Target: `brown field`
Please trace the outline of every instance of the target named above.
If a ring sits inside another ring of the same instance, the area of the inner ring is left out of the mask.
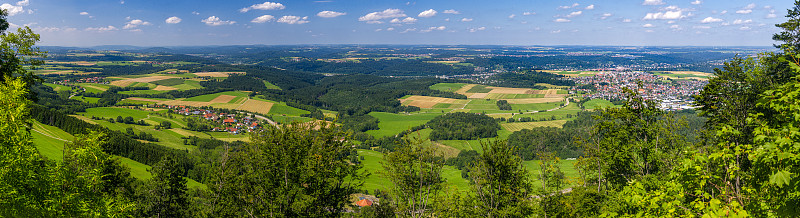
[[[136,82],[141,82],[146,83],[167,79],[174,78],[176,77],[164,76],[149,76],[151,77],[134,78],[121,80],[113,81],[109,84],[116,86],[125,87],[132,84]]]
[[[159,100],[150,99],[135,97],[126,98],[129,100],[146,101],[159,103],[163,102]]]
[[[435,105],[439,103],[455,103],[459,100],[457,99],[443,98],[439,97],[421,96],[411,96],[411,97],[404,99],[400,99],[401,103],[405,103],[408,102],[407,105],[414,106],[422,108],[431,108]]]
[[[562,128],[563,126],[567,121],[565,120],[556,120],[552,121],[530,122],[525,122],[507,123],[501,124],[502,128],[511,131],[519,131],[523,129],[532,129],[538,127],[553,127]]]
[[[219,96],[211,100],[210,103],[227,103],[235,98],[236,98],[236,96],[226,95],[219,95]]]
[[[83,86],[96,89],[103,91],[106,91],[107,89],[108,88],[101,87],[90,85],[83,85]]]
[[[563,98],[531,98],[527,99],[505,99],[507,100],[509,104],[524,104],[539,103],[558,102],[562,101],[565,99]]]
[[[248,100],[236,109],[241,110],[242,110],[254,112],[258,113],[267,114],[270,110],[273,104],[273,103],[269,102],[261,101],[250,99],[248,99]]]
[[[159,85],[157,87],[152,90],[164,91],[177,90],[177,88],[167,86],[163,86]]]
[[[469,98],[485,98],[490,94],[488,93],[472,93],[472,94],[467,97]]]
[[[449,158],[453,158],[457,156],[460,151],[460,150],[443,144],[436,142],[432,142],[433,145],[437,147],[436,152],[439,153],[445,157],[445,159]]]
[[[710,73],[695,71],[662,71],[660,72],[665,72],[673,74],[684,74],[700,76],[714,76],[712,75],[714,74]]]
[[[196,75],[200,77],[227,77],[231,74],[245,74],[245,72],[201,72],[197,73],[193,73]]]
[[[494,87],[488,87],[486,88],[493,89],[488,93],[507,94],[535,94],[529,92],[533,91],[537,91],[535,90],[523,88],[514,88]]]
[[[68,64],[72,65],[89,66],[96,65],[96,62],[79,61],[75,62],[54,62],[56,61],[49,62],[49,61],[45,63],[52,64]]]
[[[456,91],[454,92],[462,94],[466,93],[466,91],[467,91],[474,87],[475,86],[477,85],[475,84],[468,84],[464,86],[463,87]]]
[[[98,124],[89,118],[77,115],[68,115],[76,118],[77,118],[91,124]]]
[[[243,104],[246,100],[247,102],[248,98],[242,98],[237,101],[232,103],[233,104]]]

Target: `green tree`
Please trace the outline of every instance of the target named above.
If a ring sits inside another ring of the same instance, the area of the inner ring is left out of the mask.
[[[481,143],[484,152],[478,158],[471,169],[469,174],[472,185],[472,189],[476,197],[477,206],[476,208],[478,215],[488,217],[529,217],[533,212],[532,202],[528,199],[532,197],[534,192],[531,185],[529,173],[522,164],[522,160],[518,155],[516,148],[507,144],[505,140],[484,142]]]
[[[0,63],[0,83],[5,83],[11,78],[20,78],[24,83],[27,90],[33,85],[42,81],[41,79],[28,70],[32,70],[45,62],[40,59],[46,57],[46,53],[39,50],[39,47],[34,47],[35,43],[39,41],[40,35],[36,34],[28,27],[18,28],[16,32],[6,32],[8,24],[5,18],[7,13],[4,9],[0,14],[0,40]]]
[[[153,177],[147,183],[141,198],[140,203],[142,210],[144,216],[157,217],[181,217],[187,214],[186,208],[188,207],[186,180],[185,176],[186,172],[180,164],[177,157],[173,154],[163,155],[161,160],[149,170]]]
[[[443,156],[436,154],[436,149],[420,138],[405,137],[403,142],[398,145],[393,152],[385,154],[382,164],[384,170],[382,175],[392,182],[391,195],[391,203],[396,207],[399,214],[404,217],[426,217],[433,213],[434,198],[439,194],[443,187],[444,179],[442,176],[442,169],[445,163]]]
[[[775,46],[791,53],[795,53],[800,52],[800,7],[797,7],[800,5],[800,1],[796,0],[793,8],[787,10],[787,16],[788,20],[784,23],[776,24],[776,27],[782,28],[782,31],[773,35],[772,39],[774,40],[784,42],[780,45]]]
[[[324,123],[294,123],[281,125],[280,127],[268,126],[264,131],[255,133],[251,137],[252,142],[229,155],[224,155],[213,169],[212,183],[214,216],[256,216],[285,217],[327,217],[339,215],[349,200],[349,196],[357,191],[362,184],[363,174],[358,172],[360,165],[348,162],[350,154],[353,149],[346,134],[332,124]]]

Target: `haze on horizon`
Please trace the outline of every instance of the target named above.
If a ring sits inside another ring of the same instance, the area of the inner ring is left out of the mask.
[[[767,0],[742,0],[720,1],[698,0],[552,1],[503,0],[499,1],[373,1],[367,0],[241,1],[197,2],[186,0],[171,1],[135,0],[25,0],[21,1],[0,1],[0,8],[7,10],[12,27],[28,26],[42,36],[40,46],[87,46],[110,45],[161,46],[225,45],[263,44],[268,45],[299,44],[401,44],[480,45],[609,45],[644,46],[771,46],[771,35],[780,30],[773,25],[786,21],[783,16],[792,5],[791,1]]]

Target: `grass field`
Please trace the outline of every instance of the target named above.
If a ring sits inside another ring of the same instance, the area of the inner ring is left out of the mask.
[[[137,120],[147,118],[150,112],[146,111],[139,110],[126,108],[106,107],[101,107],[97,108],[90,108],[86,110],[87,111],[79,114],[88,117],[93,117],[91,116],[106,118],[115,118],[119,116],[125,117],[130,116]]]
[[[280,87],[273,84],[267,81],[263,81],[267,89],[272,89],[283,90]]]
[[[110,86],[102,84],[88,83],[79,83],[75,85],[78,85],[86,89],[87,92],[96,93],[101,93],[106,91]]]
[[[248,93],[241,92],[235,91],[230,91],[226,92],[223,92],[211,94],[197,96],[185,99],[182,101],[188,101],[205,102],[209,102],[214,99],[220,96],[221,95],[226,95],[242,97],[247,97]]]
[[[281,115],[295,116],[299,116],[305,114],[309,114],[310,112],[308,111],[292,107],[289,106],[284,103],[280,102],[271,101],[263,100],[268,102],[272,102],[273,104],[268,114]]]
[[[61,85],[54,84],[50,83],[44,83],[42,84],[50,87],[54,89],[53,90],[57,92],[60,91],[68,91],[72,89],[72,87]]]
[[[521,104],[510,104],[512,107],[512,112],[517,111],[515,112],[524,111],[539,111],[552,109],[560,107],[560,105],[564,103],[562,102],[552,102],[548,103],[543,103]]]
[[[557,110],[551,111],[541,112],[535,113],[515,114],[513,117],[515,118],[530,117],[536,120],[543,119],[550,119],[554,117],[558,120],[568,119],[568,115],[575,116],[578,112],[582,111],[576,103],[573,102],[565,107]]]
[[[184,82],[184,80],[179,78],[169,78],[171,79],[167,79],[155,81],[150,82],[150,83],[158,85],[167,86],[173,86],[181,84],[185,83]]]
[[[100,98],[94,97],[75,96],[74,96],[71,99],[77,100],[88,103],[97,103]]]
[[[465,92],[470,93],[488,93],[492,91],[493,89],[486,88],[489,86],[481,85],[476,85]]]
[[[136,94],[158,94],[168,92],[165,90],[134,90],[130,91],[121,91],[117,93],[124,94],[129,94],[127,95]]]
[[[430,113],[409,115],[380,112],[372,112],[368,114],[379,119],[379,124],[378,122],[379,130],[370,130],[366,132],[374,137],[378,138],[386,136],[392,136],[397,134],[412,127],[427,123],[427,122],[436,117],[442,115],[442,113]]]
[[[615,105],[611,102],[607,100],[603,99],[593,99],[583,103],[584,108],[587,109],[596,109],[610,107],[614,107]]]
[[[460,89],[464,86],[468,84],[465,83],[440,83],[432,85],[428,88],[435,90],[451,92],[454,92]]]

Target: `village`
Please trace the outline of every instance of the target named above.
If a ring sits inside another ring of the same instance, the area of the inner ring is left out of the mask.
[[[593,99],[620,100],[624,99],[622,89],[626,87],[630,89],[637,90],[646,99],[655,101],[659,103],[659,108],[665,110],[680,110],[693,108],[693,96],[698,94],[708,82],[703,80],[666,80],[662,77],[652,74],[638,71],[626,72],[610,71],[612,72],[602,72],[592,76],[580,77],[570,77],[576,84],[593,86],[595,90],[591,90],[580,86],[571,87],[571,93],[583,92],[591,94],[585,94],[584,97]]]
[[[150,108],[156,108],[167,109],[168,113],[172,113],[187,116],[187,129],[198,131],[227,132],[233,134],[238,134],[256,131],[262,128],[262,121],[259,120],[251,115],[246,115],[241,112],[232,112],[226,113],[204,108],[200,108],[178,105],[162,105],[155,104],[147,106]]]

